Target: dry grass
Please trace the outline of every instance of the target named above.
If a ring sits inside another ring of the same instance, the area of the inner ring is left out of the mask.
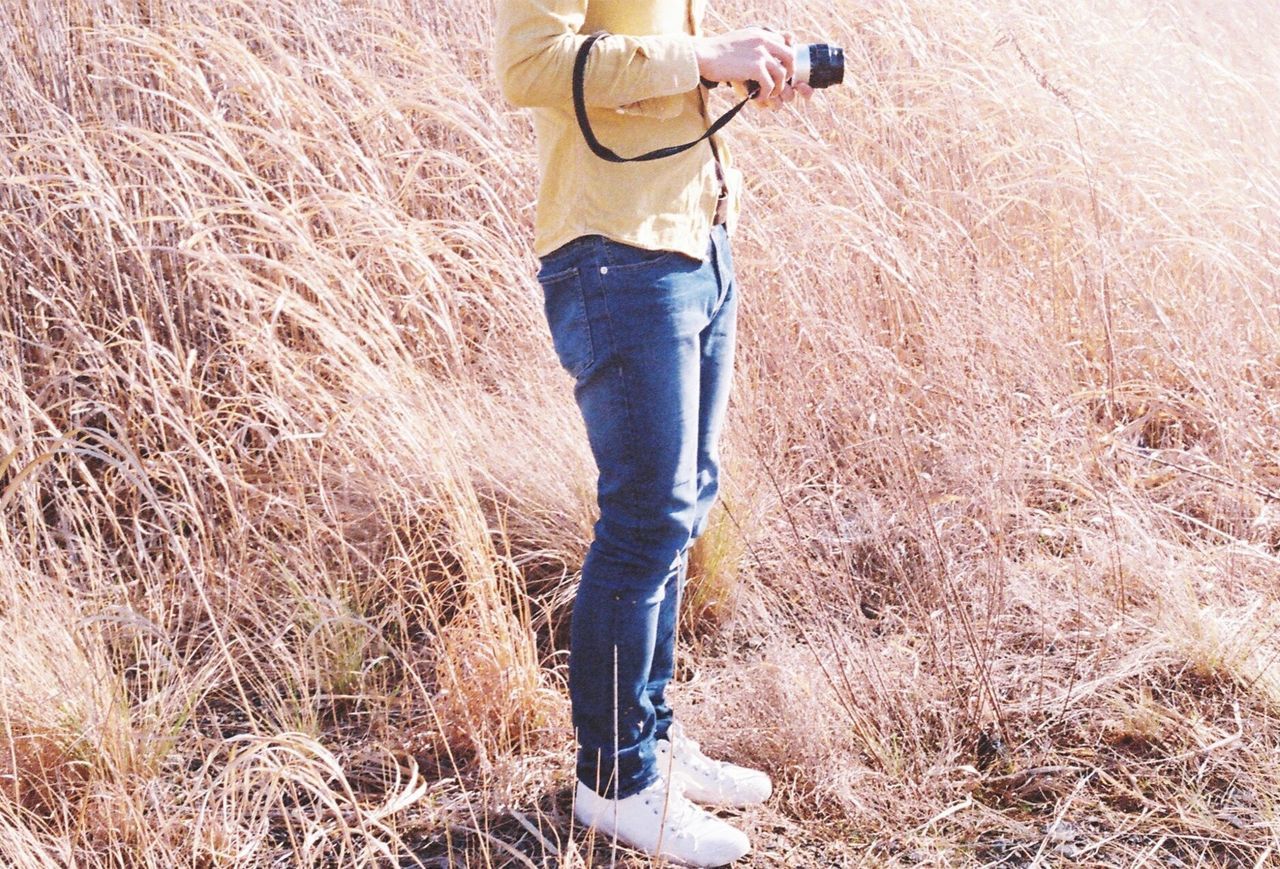
[[[0,19],[0,667],[0,862],[11,866],[602,865],[611,853],[569,824],[570,742],[564,675],[567,606],[593,518],[591,463],[565,380],[549,352],[528,245],[535,174],[529,121],[500,102],[487,68],[490,7],[445,0],[216,0],[14,0]],[[1280,251],[1280,13],[1258,0],[1028,2],[1001,12],[975,0],[751,6],[718,2],[712,27],[769,19],[847,46],[851,82],[801,110],[734,123],[751,196],[735,249],[745,300],[725,502],[696,566],[681,709],[708,746],[765,766],[780,785],[769,807],[746,815],[758,866],[927,864],[1264,866],[1277,858],[1280,717]]]

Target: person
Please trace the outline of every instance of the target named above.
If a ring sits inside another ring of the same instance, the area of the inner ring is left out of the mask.
[[[679,155],[647,163],[608,163],[590,152],[575,118],[571,84],[576,53],[589,33],[608,32],[591,48],[584,75],[584,95],[591,127],[605,145],[627,156],[696,139],[708,128],[707,90],[714,83],[759,82],[756,102],[770,108],[812,92],[804,85],[792,86],[792,36],[756,26],[710,37],[700,31],[704,0],[498,0],[494,65],[502,92],[513,105],[532,108],[538,144],[540,177],[534,239],[546,316],[558,361],[570,374],[597,469],[598,519],[581,574],[572,612],[569,688],[578,746],[574,813],[578,820],[647,854],[699,867],[730,863],[750,850],[747,835],[693,802],[742,807],[767,800],[772,784],[763,772],[709,759],[675,720],[665,692],[673,675],[678,608],[692,542],[703,532],[718,489],[718,444],[730,390],[738,299],[728,235],[737,219],[740,176],[718,135]]]

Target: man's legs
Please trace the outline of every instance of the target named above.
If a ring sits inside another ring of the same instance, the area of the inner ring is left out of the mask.
[[[657,720],[649,689],[664,603],[673,608],[682,558],[695,523],[699,498],[698,466],[703,336],[725,297],[714,258],[702,263],[677,254],[643,251],[596,238],[580,240],[546,258],[540,275],[546,294],[548,320],[561,362],[576,377],[575,393],[600,475],[598,486],[600,514],[575,603],[571,636],[570,691],[579,743],[578,778],[601,794],[623,798],[639,791],[658,777],[653,748]]]

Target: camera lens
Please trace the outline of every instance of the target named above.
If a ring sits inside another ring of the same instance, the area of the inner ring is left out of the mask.
[[[805,46],[799,46],[797,50],[797,80],[803,81],[807,79],[807,83],[813,88],[818,89],[841,83],[844,76],[844,57],[842,48],[827,44],[818,43]],[[801,68],[807,69],[807,76],[802,79],[800,73]]]

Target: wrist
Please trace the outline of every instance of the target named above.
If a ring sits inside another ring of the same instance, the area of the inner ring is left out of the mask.
[[[715,70],[718,53],[710,38],[706,37],[694,37],[694,53],[700,79],[705,83],[709,82],[716,83],[720,82]]]

